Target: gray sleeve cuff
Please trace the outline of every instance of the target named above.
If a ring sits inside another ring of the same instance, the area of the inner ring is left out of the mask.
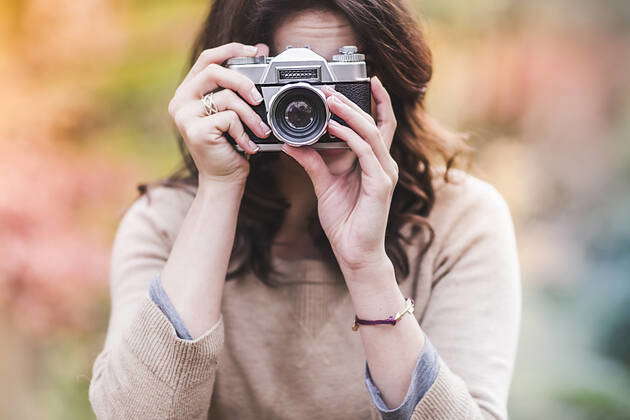
[[[410,419],[414,409],[436,380],[439,370],[439,364],[437,352],[427,337],[423,348],[419,356],[415,367],[412,373],[411,382],[405,398],[399,407],[391,409],[386,405],[382,398],[381,393],[372,380],[367,362],[365,364],[365,382],[373,402],[380,412],[383,420],[406,420]]]
[[[161,284],[160,277],[159,275],[154,277],[149,286],[149,294],[151,299],[159,308],[173,326],[179,338],[185,340],[193,340],[193,338],[187,329]]]

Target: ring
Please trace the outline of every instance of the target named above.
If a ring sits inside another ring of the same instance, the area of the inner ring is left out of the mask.
[[[210,92],[202,97],[201,100],[202,103],[207,116],[217,113],[220,111],[216,104],[213,101],[213,96],[214,92]]]

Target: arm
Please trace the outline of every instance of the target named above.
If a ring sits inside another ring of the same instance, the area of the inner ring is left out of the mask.
[[[222,294],[235,232],[237,215],[244,186],[217,183],[200,184],[197,195],[183,223],[168,260],[162,271],[161,278],[162,286],[193,337],[200,336],[219,320]]]
[[[452,258],[453,272],[436,272],[431,307],[449,307],[448,313],[432,320],[427,329],[427,335],[435,345],[438,353],[445,351],[445,357],[438,358],[439,370],[434,383],[417,404],[413,414],[414,418],[481,418],[488,415],[504,420],[504,407],[513,362],[518,322],[518,275],[513,230],[507,208],[500,197],[487,192],[468,201],[476,205],[462,212],[464,223],[459,220],[445,223],[456,224],[463,229],[462,236],[452,235],[448,238],[455,248],[447,251],[461,254]],[[312,149],[283,146],[283,150],[301,164],[311,178],[318,201],[319,218],[345,278],[357,316],[369,319],[382,318],[397,312],[403,305],[403,297],[395,280],[393,267],[385,252],[384,242],[389,209],[398,174],[397,166],[389,151],[396,127],[395,116],[389,95],[377,78],[372,78],[372,97],[375,101],[375,118],[363,111],[346,97],[329,89],[324,89],[330,110],[347,123],[348,127],[329,121],[329,132],[346,142],[356,155],[359,162],[350,172],[339,175],[332,173],[322,158]],[[402,403],[412,384],[411,375],[424,345],[422,329],[415,319],[406,316],[394,328],[383,326],[360,329],[369,368],[386,404],[395,407]],[[489,377],[497,377],[486,386],[480,386]],[[487,395],[475,394],[478,387],[483,388]],[[466,371],[471,373],[461,378],[456,374]],[[506,334],[505,339],[496,337],[498,332]],[[433,340],[432,335],[437,331],[439,340]],[[454,360],[452,372],[447,363]],[[488,226],[488,220],[498,226]],[[445,262],[441,268],[450,266]]]
[[[178,89],[169,106],[169,111],[198,169],[199,177],[196,194],[184,216],[175,210],[179,198],[162,190],[152,191],[151,202],[147,196],[140,198],[125,216],[118,230],[112,253],[111,281],[112,309],[105,348],[96,360],[90,388],[90,399],[97,416],[105,418],[203,418],[207,416],[215,377],[217,360],[223,346],[223,324],[220,310],[223,288],[234,237],[237,215],[250,164],[224,138],[226,132],[249,154],[258,151],[244,131],[243,122],[263,138],[265,129],[260,118],[242,97],[254,105],[263,99],[254,95],[254,86],[251,80],[217,64],[235,56],[249,56],[257,53],[257,47],[232,43],[203,52]],[[181,340],[175,333],[167,318],[149,297],[149,281],[159,273],[166,293],[192,334],[193,340]],[[225,88],[213,96],[219,112],[207,116],[199,98],[220,87]],[[175,241],[164,241],[165,234]]]
[[[507,419],[507,398],[515,356],[521,307],[519,273],[513,229],[508,208],[498,193],[491,187],[476,181],[477,186],[457,211],[462,215],[443,232],[443,245],[437,255],[437,270],[434,275],[434,286],[421,326],[431,341],[424,344],[435,344],[437,373],[432,386],[416,399],[411,418],[422,419]],[[401,376],[395,377],[393,371],[400,362],[392,355],[391,344],[378,341],[388,326],[361,328],[369,366],[368,382],[378,385],[385,397],[392,390],[400,392],[395,382],[408,385],[410,374],[403,369],[396,371]],[[414,392],[408,392],[405,402],[414,398]],[[387,407],[398,407],[397,402],[387,402]],[[366,301],[366,305],[376,306],[378,302]],[[418,324],[412,317],[408,317],[411,322]],[[420,378],[412,376],[417,383]],[[388,418],[410,418],[397,416]]]
[[[128,418],[139,416],[149,418],[203,418],[209,409],[218,357],[223,347],[223,324],[220,312],[220,303],[227,262],[223,248],[230,249],[233,238],[226,230],[233,232],[238,203],[238,193],[233,193],[231,201],[225,188],[199,189],[184,219],[171,253],[163,236],[166,225],[159,216],[175,219],[176,213],[168,211],[169,201],[181,200],[174,192],[151,191],[151,205],[146,197],[142,197],[125,216],[118,230],[112,254],[111,290],[112,294],[112,310],[106,346],[95,363],[93,377],[90,388],[90,399],[98,418]],[[169,321],[148,297],[149,281],[159,273],[164,274],[169,264],[172,270],[169,278],[180,285],[180,290],[172,296],[180,298],[181,306],[200,316],[183,320],[188,325],[197,325],[197,332],[191,342],[177,337]],[[184,301],[196,289],[204,296],[199,300]],[[202,256],[211,263],[200,264],[188,259]],[[196,270],[176,270],[186,264],[193,266]]]
[[[174,307],[170,299],[162,287],[160,277],[156,276],[152,280],[149,287],[149,294],[152,301],[157,305],[174,327],[176,333],[179,338],[187,340],[193,340],[192,336]]]
[[[425,337],[416,319],[411,314],[406,314],[394,325],[360,326],[358,330],[364,347],[370,374],[382,395],[387,407],[398,407],[403,401],[411,384],[412,372],[425,346]],[[345,270],[344,275],[357,317],[364,319],[384,319],[400,310],[404,305],[405,298],[396,282],[392,263],[387,259],[359,271]]]

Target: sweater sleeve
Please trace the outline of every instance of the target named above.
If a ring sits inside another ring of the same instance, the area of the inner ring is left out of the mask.
[[[402,403],[397,408],[389,408],[383,399],[382,394],[372,379],[367,360],[365,364],[365,382],[372,401],[379,411],[383,420],[409,420],[414,409],[425,394],[435,381],[439,369],[437,354],[434,348],[427,338],[419,355],[413,371],[411,375],[411,381],[406,395]]]
[[[161,284],[160,276],[155,276],[150,283],[149,292],[151,299],[160,309],[173,326],[178,337],[185,340],[193,340],[192,336],[185,325],[179,314],[166,293]]]
[[[521,297],[519,267],[512,221],[508,207],[498,192],[485,182],[469,177],[450,193],[457,196],[450,202],[457,204],[433,210],[442,217],[447,217],[448,223],[436,223],[440,230],[435,232],[438,239],[430,299],[423,315],[421,326],[438,352],[438,374],[433,384],[416,406],[411,417],[416,420],[433,419],[507,419],[507,400],[516,351],[520,321]]]
[[[224,329],[222,316],[212,328],[195,340],[183,340],[178,337],[171,323],[149,296],[149,283],[162,269],[168,257],[178,226],[172,220],[182,220],[187,209],[175,208],[172,203],[181,203],[182,199],[174,199],[173,194],[186,194],[172,189],[160,188],[151,191],[150,199],[145,195],[138,199],[123,217],[117,231],[112,250],[110,279],[111,297],[111,314],[104,348],[95,360],[89,393],[90,401],[97,418],[207,419],[219,356],[224,346]]]

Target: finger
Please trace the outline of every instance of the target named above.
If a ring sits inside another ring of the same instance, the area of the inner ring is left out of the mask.
[[[217,106],[220,112],[229,109],[235,111],[242,122],[246,125],[259,137],[263,138],[268,137],[271,132],[270,128],[254,110],[234,92],[228,89],[225,89],[213,94],[213,101]],[[205,111],[202,104],[202,115],[205,115]],[[201,101],[195,101],[197,102],[201,104]]]
[[[376,103],[374,97],[374,95],[370,95],[371,98],[370,99],[371,105],[370,103],[371,115],[377,116],[376,109]]]
[[[256,144],[252,142],[245,131],[241,122],[236,113],[230,110],[226,110],[200,119],[191,124],[193,133],[195,133],[202,139],[210,142],[225,141],[224,133],[228,133],[241,148],[249,154],[253,154],[261,149]]]
[[[237,113],[239,119],[259,137],[264,138],[268,137],[271,132],[271,130],[254,110],[237,95],[232,91],[227,89],[214,93],[213,100],[219,111],[231,110]],[[177,127],[184,127],[194,119],[207,116],[207,111],[200,100],[192,100],[180,108],[175,114],[173,118]]]
[[[357,104],[341,93],[335,90],[329,86],[323,86],[322,90],[325,94],[326,98],[330,96],[334,96],[339,99],[344,103],[361,114],[365,118],[373,124],[376,124],[375,121],[371,115],[361,109],[358,104]]]
[[[357,156],[363,172],[369,176],[377,179],[384,171],[371,146],[354,131],[350,128],[342,125],[334,120],[330,119],[328,125],[328,132],[341,140],[345,141],[351,149]]]
[[[319,198],[323,192],[325,192],[334,180],[334,176],[330,172],[328,167],[319,153],[315,150],[309,147],[293,147],[287,144],[284,144],[281,150],[297,161],[304,169],[311,179],[316,194]]]
[[[217,64],[210,64],[205,68],[194,76],[189,82],[181,85],[177,94],[179,98],[188,99],[199,99],[208,92],[212,91],[220,87],[229,89],[236,92],[249,103],[253,105],[259,104],[263,99],[252,80],[238,72],[221,66]]]
[[[268,45],[263,43],[258,43],[254,45],[257,47],[258,51],[256,55],[257,56],[269,56],[269,54],[270,50]]]
[[[344,103],[338,100],[337,96],[332,95],[326,99],[332,112],[337,115],[347,123],[350,129],[354,131],[365,142],[369,144],[381,165],[392,178],[395,172],[395,163],[391,156],[381,133],[376,125],[368,121],[364,118],[356,111]]]
[[[271,132],[271,129],[253,109],[235,93],[231,90],[225,89],[213,95],[214,101],[220,111],[230,109],[236,112],[239,117],[258,137],[265,138],[269,136]]]
[[[246,57],[260,55],[258,46],[247,45],[237,42],[233,42],[220,46],[202,51],[197,60],[188,73],[184,80],[185,81],[194,76],[209,65],[213,63],[220,64],[232,57],[247,56]]]
[[[377,125],[387,143],[387,147],[390,147],[396,129],[397,123],[390,96],[382,84],[379,78],[375,76],[371,80],[372,95],[375,101]]]

